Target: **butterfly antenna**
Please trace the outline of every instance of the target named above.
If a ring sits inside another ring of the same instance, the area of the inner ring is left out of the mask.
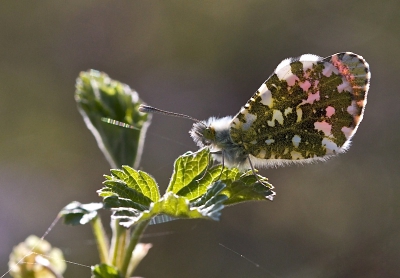
[[[150,106],[141,104],[138,109],[140,112],[147,113],[157,113],[166,115],[171,116],[182,118],[186,118],[198,123],[202,124],[202,125],[206,126],[203,122],[197,119],[187,115],[173,112],[163,110]]]

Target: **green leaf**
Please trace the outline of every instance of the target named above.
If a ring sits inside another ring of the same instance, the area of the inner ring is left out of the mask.
[[[119,219],[121,225],[128,228],[139,222],[149,220],[158,215],[167,215],[173,218],[188,219],[204,218],[207,219],[218,220],[220,215],[220,211],[223,207],[223,203],[226,199],[226,195],[211,196],[209,202],[200,206],[193,206],[187,198],[179,196],[171,192],[167,192],[160,200],[154,203],[146,210],[139,212],[138,211],[132,212],[129,207],[116,209],[114,211],[113,217]]]
[[[98,211],[104,207],[103,203],[96,203],[82,204],[76,201],[70,203],[60,211],[59,216],[62,216],[64,219],[64,223],[68,225],[82,225],[86,224],[90,222],[94,233],[97,245],[99,252],[101,262],[106,262],[108,256],[108,252],[109,246],[107,237],[102,224],[101,219],[98,215]]]
[[[276,194],[273,190],[275,188],[266,180],[268,179],[257,174],[258,180],[252,171],[248,171],[240,176],[238,179],[232,180],[226,180],[227,186],[221,193],[227,196],[228,198],[224,205],[231,205],[243,202],[252,201],[261,201],[268,200],[272,201]],[[259,179],[262,183],[258,182]]]
[[[123,220],[126,219],[137,219],[136,223],[142,216],[144,212],[149,210],[151,205],[160,199],[160,195],[158,187],[156,183],[152,177],[143,171],[137,171],[128,166],[123,166],[123,170],[111,169],[111,176],[105,176],[106,180],[102,183],[106,186],[96,192],[105,200],[103,200],[105,207],[110,209],[114,212],[113,217]]]
[[[224,208],[224,204],[228,198],[226,195],[221,194],[222,190],[226,187],[226,184],[221,181],[218,181],[208,188],[207,192],[195,201],[191,203],[191,209],[196,208],[202,215],[210,218],[213,220],[219,220],[221,214],[221,210]]]
[[[174,171],[168,187],[166,192],[172,192],[177,193],[179,190],[188,185],[198,176],[205,170],[209,163],[210,158],[208,152],[205,150],[192,153],[194,152],[188,152],[176,159],[174,166]]]
[[[92,220],[98,215],[97,211],[103,208],[103,203],[96,203],[82,204],[78,202],[74,201],[69,204],[62,209],[59,214],[63,217],[65,224],[70,225],[84,225]]]
[[[123,166],[123,170],[115,169],[111,169],[111,176],[105,176],[106,180],[102,183],[107,186],[98,191],[99,195],[103,197],[117,196],[123,198],[131,200],[135,200],[135,202],[143,206],[148,207],[151,202],[157,201],[160,197],[158,186],[154,179],[149,175],[146,172],[134,170],[134,169],[128,166]]]
[[[236,172],[226,168],[222,169],[222,165],[214,166],[210,166],[209,164],[211,157],[208,149],[206,148],[195,152],[188,152],[181,156],[175,161],[173,174],[170,180],[170,183],[167,189],[167,192],[172,192],[178,195],[187,198],[190,202],[205,194],[212,184],[219,179],[221,180],[235,178]]]
[[[210,155],[209,149],[202,149],[195,153],[191,152],[186,153],[177,159],[171,181],[164,196],[160,199],[157,185],[153,179],[146,173],[124,166],[122,170],[111,170],[111,176],[105,176],[104,188],[98,191],[104,199],[105,206],[114,210],[113,217],[119,219],[121,225],[129,227],[141,221],[149,220],[157,216],[166,216],[174,218],[201,218],[218,220],[224,205],[231,205],[247,201],[264,200],[272,200],[275,194],[272,190],[273,186],[263,177],[259,175],[255,176],[251,170],[243,174],[236,168],[229,169],[220,165],[209,167]]]
[[[118,269],[113,266],[112,266],[105,264],[98,264],[96,265],[91,267],[92,275],[91,277],[94,278],[122,278],[122,277],[119,272]]]
[[[87,126],[95,137],[99,147],[109,162],[112,167],[116,168],[122,165],[129,165],[137,169],[139,164],[143,147],[145,134],[150,123],[151,115],[139,112],[138,107],[143,102],[139,99],[138,94],[127,85],[114,80],[110,79],[108,75],[94,70],[90,70],[86,72],[81,72],[76,82],[75,100]],[[104,119],[109,119],[128,124],[133,128],[125,128],[105,122]]]
[[[226,188],[221,192],[229,198],[224,204],[229,205],[245,201],[262,200],[272,200],[275,194],[272,190],[274,188],[271,184],[267,182],[267,178],[257,175],[258,181],[252,170],[242,174],[237,168],[224,168],[220,165],[214,166],[204,165],[210,161],[210,151],[206,148],[194,153],[189,152],[180,157],[176,160],[173,174],[167,191],[171,191],[180,196],[186,197],[191,201],[195,200],[204,194],[214,182],[219,180],[226,184]],[[261,184],[258,180],[262,182]]]
[[[102,183],[106,186],[97,192],[103,197],[105,206],[113,211],[113,218],[119,219],[119,223],[125,227],[129,227],[140,221],[146,221],[158,215],[167,215],[174,218],[203,218],[218,219],[220,211],[223,207],[222,203],[226,200],[226,196],[222,195],[218,195],[225,185],[219,184],[206,189],[204,193],[209,192],[203,198],[203,202],[197,201],[194,206],[187,197],[168,192],[160,199],[158,188],[156,183],[149,175],[144,172],[135,170],[125,165],[122,170],[111,170],[111,176],[105,176],[106,180]]]

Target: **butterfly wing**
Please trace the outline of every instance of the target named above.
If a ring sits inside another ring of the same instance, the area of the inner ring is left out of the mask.
[[[293,162],[311,162],[315,160],[323,160],[330,156],[346,151],[350,144],[350,140],[356,131],[362,119],[366,103],[370,77],[369,65],[361,56],[348,52],[334,54],[325,58],[309,54],[303,55],[296,59],[290,58],[281,62],[273,73],[233,119],[230,126],[230,134],[233,142],[240,145],[251,155],[255,158],[255,164],[263,166]]]

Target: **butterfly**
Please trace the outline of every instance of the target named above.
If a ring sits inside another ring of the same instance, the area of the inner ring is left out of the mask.
[[[234,117],[229,116],[221,118],[212,117],[205,121],[201,121],[186,115],[166,111],[146,105],[140,105],[139,111],[149,113],[155,112],[180,117],[188,118],[194,121],[193,127],[189,132],[195,143],[201,148],[208,147],[214,159],[229,167],[236,167],[242,170],[253,169],[253,165],[257,167],[268,167],[294,163],[307,163],[325,160],[349,149],[352,138],[356,132],[364,114],[370,82],[371,74],[368,64],[362,56],[349,52],[342,52],[324,58],[311,54],[306,54],[296,58],[289,58],[282,61],[271,75]]]

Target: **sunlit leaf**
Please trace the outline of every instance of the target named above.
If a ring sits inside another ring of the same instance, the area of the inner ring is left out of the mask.
[[[227,185],[225,189],[221,193],[227,196],[228,198],[224,205],[231,205],[243,202],[252,201],[259,201],[268,200],[272,201],[276,194],[273,190],[274,187],[266,180],[268,179],[257,174],[258,180],[257,180],[256,176],[250,171],[240,176],[238,179],[232,180],[227,180],[225,181]]]
[[[210,157],[209,150],[204,149],[194,153],[189,152],[176,159],[173,175],[166,193],[160,198],[156,182],[147,173],[124,166],[122,170],[111,170],[111,176],[106,176],[105,187],[98,191],[99,195],[103,197],[105,206],[113,211],[113,217],[119,219],[119,223],[125,227],[129,227],[141,221],[150,220],[158,216],[166,216],[166,219],[172,219],[183,218],[188,219],[201,218],[218,220],[224,205],[231,205],[246,201],[265,200],[272,200],[275,194],[272,190],[273,186],[263,177],[258,175],[258,180],[252,171],[242,173],[236,168],[229,169],[220,165],[215,166],[209,165]]]
[[[107,74],[92,70],[85,72],[81,72],[76,82],[75,100],[87,126],[91,131],[95,137],[99,147],[113,168],[119,167],[123,165],[129,165],[137,169],[139,164],[143,146],[145,134],[151,118],[151,114],[142,113],[138,111],[138,106],[143,103],[139,98],[138,94],[127,85],[111,79]],[[105,121],[106,119],[115,120],[130,125],[131,128],[124,128],[120,126],[111,124]]]
[[[206,151],[200,152],[188,152],[181,156],[175,161],[174,166],[174,171],[168,187],[166,192],[172,192],[176,193],[183,188],[188,185],[205,170],[208,165],[209,161],[209,155]]]
[[[74,201],[69,204],[62,209],[59,214],[63,217],[65,224],[70,225],[85,225],[98,215],[98,210],[103,208],[103,203],[96,203],[82,204],[78,202]]]
[[[189,152],[180,157],[176,160],[173,175],[167,191],[171,191],[192,201],[203,195],[213,183],[219,180],[226,184],[226,188],[221,192],[229,198],[224,204],[233,204],[245,201],[258,200],[272,200],[275,194],[272,190],[273,186],[267,182],[267,178],[257,175],[258,181],[252,170],[242,174],[237,168],[224,168],[220,165],[215,166],[203,165],[210,161],[210,154],[208,149],[204,149],[194,153]]]
[[[114,212],[113,217],[123,220],[127,218],[137,220],[135,223],[142,217],[144,212],[148,211],[154,202],[156,202],[160,199],[160,195],[158,187],[156,183],[152,177],[143,171],[137,171],[128,166],[123,166],[123,170],[111,170],[111,176],[105,176],[106,180],[102,183],[106,186],[97,191],[99,195],[104,198],[105,207],[110,209]]]

